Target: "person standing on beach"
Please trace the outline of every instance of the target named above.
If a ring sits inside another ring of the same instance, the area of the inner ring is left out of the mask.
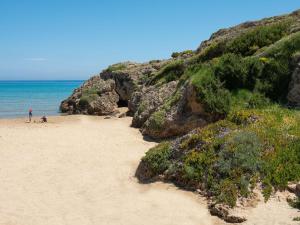
[[[29,122],[31,122],[32,114],[32,108],[30,108],[29,111]]]

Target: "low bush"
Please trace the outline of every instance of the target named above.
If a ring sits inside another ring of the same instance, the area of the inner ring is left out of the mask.
[[[161,143],[155,147],[150,149],[143,158],[142,160],[147,164],[152,173],[157,175],[164,172],[170,165],[170,160],[169,160],[171,152],[170,147],[170,143],[168,142],[163,142]]]
[[[269,46],[282,38],[288,34],[290,24],[289,20],[284,22],[280,22],[265,26],[261,26],[251,29],[247,32],[227,43],[226,52],[230,52],[238,54],[241,54],[245,56],[253,55],[257,50],[265,46]]]
[[[189,55],[193,55],[195,53],[191,50],[185,50],[187,51],[180,52],[176,52],[172,53],[171,57],[173,58],[177,58],[181,56]]]
[[[207,178],[211,171],[210,170],[215,160],[215,156],[213,152],[211,151],[207,151],[199,152],[193,151],[188,154],[184,160],[184,167],[183,174],[184,178],[190,180],[190,181],[203,182],[207,183]]]
[[[288,182],[299,181],[300,179],[300,141],[299,140],[290,142],[287,147],[282,148],[278,147],[276,152],[274,152],[272,156],[267,157],[264,166],[264,173],[267,180],[276,188],[281,190],[286,188]]]
[[[246,86],[248,71],[243,59],[241,56],[230,53],[226,54],[219,58],[219,62],[215,65],[215,76],[222,80],[220,81],[225,83],[225,87],[231,90],[240,88],[244,88]]]
[[[218,192],[219,192],[216,197],[216,200],[221,203],[227,204],[228,206],[233,207],[237,204],[236,203],[238,196],[238,191],[236,186],[233,182],[232,180],[228,179],[223,179],[218,186]]]
[[[220,80],[214,76],[211,68],[207,67],[203,67],[195,74],[191,78],[191,82],[197,90],[197,95],[199,102],[203,103],[207,112],[212,113],[223,115],[227,114],[230,109],[230,95],[229,91],[224,88]]]
[[[243,175],[248,179],[260,171],[261,165],[260,155],[261,153],[262,145],[259,139],[255,133],[249,132],[238,132],[230,137],[226,142],[221,150],[219,154],[219,159],[217,163],[217,168],[221,176],[227,177],[229,176],[233,177],[237,176],[239,177]]]
[[[261,73],[261,77],[258,77],[255,85],[255,89],[256,91],[264,94],[271,99],[275,101],[285,101],[286,96],[288,92],[288,88],[290,80],[291,80],[292,70],[290,70],[289,65],[287,61],[272,59],[271,59],[266,63],[265,63]]]
[[[108,67],[107,70],[108,72],[112,72],[122,70],[126,68],[126,65],[121,63],[117,64],[115,64]]]
[[[217,41],[219,42],[214,42],[209,45],[209,46],[202,50],[199,55],[197,55],[193,61],[196,62],[202,62],[207,61],[220,56],[225,53],[226,49],[226,42],[222,41]]]
[[[260,109],[269,106],[271,103],[269,99],[262,94],[258,92],[252,92],[248,90],[244,89],[240,89],[232,92],[232,106],[234,110],[231,111],[234,111],[246,109]]]
[[[238,125],[249,125],[247,124],[251,123],[251,118],[256,115],[254,115],[253,112],[246,110],[233,110],[235,111],[231,111],[227,118],[230,121]]]
[[[165,112],[164,108],[153,113],[150,117],[147,122],[149,128],[155,131],[159,131],[163,129],[163,127],[165,120],[166,110]]]
[[[165,66],[158,72],[156,73],[152,79],[151,78],[150,84],[163,83],[167,83],[171,81],[179,79],[182,74],[184,73],[185,65],[184,67],[184,62],[181,60],[177,60],[170,63],[169,63]]]

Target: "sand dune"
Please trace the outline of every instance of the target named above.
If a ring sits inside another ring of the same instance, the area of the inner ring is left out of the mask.
[[[135,169],[146,150],[155,145],[155,143],[145,141],[137,129],[130,128],[130,118],[104,120],[102,117],[72,116],[68,117],[52,117],[48,124],[25,123],[23,119],[7,120],[0,120],[0,225],[110,225],[145,225],[149,224],[168,225],[215,225],[224,223],[217,218],[209,215],[205,202],[198,195],[180,190],[171,185],[159,183],[147,185],[139,184],[134,177]],[[277,218],[275,222],[279,224],[290,224],[291,219],[289,214],[279,208],[258,206],[262,208],[254,209],[247,224],[276,224],[269,218]],[[271,216],[275,208],[282,214],[276,217]],[[287,207],[285,203],[282,207]]]

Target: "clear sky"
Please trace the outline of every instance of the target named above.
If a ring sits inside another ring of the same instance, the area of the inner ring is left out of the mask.
[[[209,38],[210,34],[218,29],[231,26],[245,21],[259,19],[265,17],[287,13],[300,8],[300,0],[179,0],[0,0],[0,80],[9,79],[40,79],[86,79],[91,75],[96,74],[109,65],[118,62],[127,60],[141,62],[156,59],[168,58],[172,52],[190,49],[196,49],[202,40]]]

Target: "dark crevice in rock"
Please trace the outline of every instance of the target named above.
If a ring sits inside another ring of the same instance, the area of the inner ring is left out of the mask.
[[[120,99],[117,103],[118,107],[128,107],[128,102],[129,101],[125,100]]]

